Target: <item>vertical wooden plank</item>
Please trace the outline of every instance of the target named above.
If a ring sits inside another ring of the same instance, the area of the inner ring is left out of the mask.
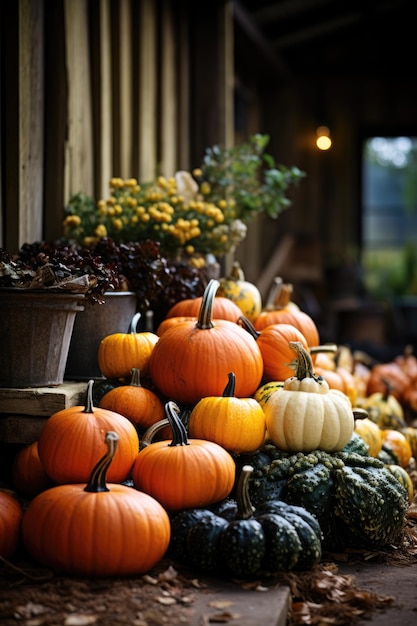
[[[43,145],[44,111],[43,90],[44,86],[43,57],[43,0],[21,0],[19,4],[20,13],[19,18],[19,134],[19,199],[18,240],[19,246],[26,242],[31,242],[42,238],[43,195]]]
[[[156,7],[153,0],[141,0],[140,9],[139,40],[139,75],[138,79],[139,89],[139,135],[137,139],[139,146],[139,180],[144,181],[153,179],[157,172],[157,83],[158,79],[156,45]]]
[[[64,195],[65,165],[65,145],[67,134],[67,94],[68,90],[66,68],[65,39],[65,23],[64,0],[45,0],[44,10],[45,66],[44,96],[45,108],[44,144],[44,169],[43,178],[45,182],[44,189],[44,238],[51,241],[62,236],[63,209],[68,200]]]
[[[113,136],[112,129],[112,66],[111,61],[112,49],[112,45],[110,29],[110,4],[109,0],[101,0],[99,6],[100,18],[100,68],[99,95],[100,116],[99,131],[101,148],[99,152],[96,156],[98,163],[98,175],[96,181],[96,192],[100,198],[107,197],[109,188],[108,183],[113,174],[112,170],[113,166],[112,161],[112,140]]]
[[[177,100],[178,104],[177,111],[178,128],[177,139],[177,149],[178,169],[184,169],[188,170],[199,164],[190,164],[190,77],[189,73],[190,55],[189,37],[188,33],[189,21],[187,7],[182,4],[177,21],[177,37],[176,39],[178,51],[177,64]]]
[[[19,201],[17,190],[19,186],[19,54],[18,42],[19,22],[19,4],[14,2],[2,2],[0,6],[0,24],[2,43],[0,47],[2,54],[1,86],[2,90],[1,98],[2,114],[7,121],[3,128],[2,143],[7,149],[1,151],[2,166],[1,168],[2,182],[4,189],[1,194],[1,203],[4,197],[4,214],[5,220],[1,238],[1,245],[11,252],[18,249],[18,235]]]
[[[65,197],[69,198],[75,193],[82,191],[92,196],[94,195],[93,164],[93,148],[91,85],[90,77],[89,54],[88,21],[87,4],[84,0],[65,0],[66,45],[68,76],[68,137],[66,149],[65,180]]]
[[[132,160],[133,118],[135,113],[132,107],[132,85],[133,75],[132,52],[132,10],[130,0],[120,0],[119,12],[120,14],[120,32],[119,43],[120,49],[119,53],[120,65],[120,70],[117,77],[118,81],[115,87],[119,90],[120,96],[120,131],[119,135],[120,143],[119,149],[120,153],[120,175],[124,178],[136,177],[136,173],[133,171]]]
[[[230,147],[235,143],[234,122],[234,85],[235,81],[234,68],[234,29],[233,4],[230,0],[219,10],[219,60],[219,109],[220,113],[219,125],[223,127],[222,133],[224,138],[225,145]]]
[[[162,20],[161,31],[161,108],[160,126],[161,136],[161,146],[160,173],[166,176],[173,176],[177,167],[177,128],[176,124],[177,98],[178,93],[176,75],[176,63],[175,36],[174,31],[173,16],[169,0],[164,0],[161,15]]]

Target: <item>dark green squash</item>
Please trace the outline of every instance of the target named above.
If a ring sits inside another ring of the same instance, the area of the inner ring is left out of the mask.
[[[249,477],[254,468],[247,465],[241,469],[236,491],[236,500],[228,500],[209,509],[193,509],[181,511],[171,521],[171,541],[169,552],[172,558],[182,561],[204,572],[221,572],[228,575],[245,577],[259,574],[312,568],[321,559],[321,529],[316,519],[304,509],[283,502],[273,501],[266,503],[258,510],[253,507],[250,501],[248,490]]]
[[[408,493],[400,482],[391,475],[381,460],[365,454],[351,451],[356,442],[350,442],[344,450],[332,454],[318,449],[307,454],[299,453],[292,454],[281,451],[270,442],[259,451],[260,463],[256,461],[256,454],[251,457],[254,469],[249,482],[249,492],[252,503],[260,510],[262,503],[279,499],[293,505],[301,506],[317,518],[323,533],[323,547],[330,550],[338,550],[350,547],[378,549],[398,540],[406,524],[408,507]],[[265,462],[266,455],[269,460]]]

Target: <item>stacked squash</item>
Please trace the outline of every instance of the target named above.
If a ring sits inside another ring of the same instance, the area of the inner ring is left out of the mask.
[[[133,322],[131,334],[105,337],[99,351],[101,368],[111,385],[94,405],[94,381],[88,382],[85,406],[70,407],[49,417],[36,443],[16,457],[14,471],[17,489],[33,498],[20,521],[24,546],[35,559],[58,571],[91,576],[143,573],[152,568],[166,553],[206,572],[226,571],[232,577],[313,567],[321,558],[323,543],[331,547],[337,529],[348,542],[380,547],[397,539],[402,530],[413,493],[404,475],[415,452],[414,444],[399,452],[399,434],[410,443],[410,429],[390,398],[376,398],[363,396],[364,384],[356,386],[351,360],[324,359],[315,322],[291,301],[291,287],[277,280],[272,300],[262,311],[258,293],[245,281],[240,266],[235,265],[233,275],[221,281],[210,280],[202,297],[173,307],[156,333],[138,333]],[[396,427],[381,410],[387,402],[396,416]],[[395,454],[384,459],[379,455],[390,448]],[[370,516],[380,521],[371,533]],[[320,496],[325,496],[326,510],[320,511]]]

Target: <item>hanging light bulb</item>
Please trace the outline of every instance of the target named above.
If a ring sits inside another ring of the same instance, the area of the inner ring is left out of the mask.
[[[329,149],[332,145],[332,141],[330,135],[330,129],[326,126],[319,126],[316,131],[316,145],[319,149],[324,151]]]

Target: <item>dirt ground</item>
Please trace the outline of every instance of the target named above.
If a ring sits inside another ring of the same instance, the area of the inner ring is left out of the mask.
[[[219,623],[241,626],[246,624],[299,626],[303,624],[333,624],[337,626],[348,624],[368,624],[407,626],[417,618],[417,597],[415,591],[415,582],[417,578],[417,520],[411,517],[401,545],[389,547],[386,551],[374,553],[357,551],[338,554],[324,554],[321,563],[308,572],[283,574],[267,580],[231,581],[202,577],[194,572],[167,559],[163,560],[147,575],[124,578],[92,579],[58,576],[34,563],[23,554],[14,559],[12,564],[3,561],[0,567],[0,624],[7,626],[83,626],[98,624],[102,626],[155,626],[166,625],[206,626]],[[285,622],[265,617],[267,608],[271,612],[270,599],[283,587],[290,589],[288,610],[277,601],[276,605],[288,618]],[[242,616],[249,599],[252,604],[256,602],[259,621],[244,621]],[[270,591],[269,596],[261,592]]]
[[[347,550],[339,554],[324,554],[318,566],[306,572],[291,572],[279,574],[273,578],[240,581],[206,577],[166,558],[146,575],[121,578],[92,579],[59,576],[35,563],[21,550],[10,563],[0,559],[0,625],[5,626],[81,626],[96,625],[103,626],[162,626],[208,626],[214,624],[228,624],[232,626],[298,626],[306,624],[343,626],[348,625],[408,626],[417,619],[417,487],[416,494],[410,507],[408,523],[398,544],[377,552]]]

